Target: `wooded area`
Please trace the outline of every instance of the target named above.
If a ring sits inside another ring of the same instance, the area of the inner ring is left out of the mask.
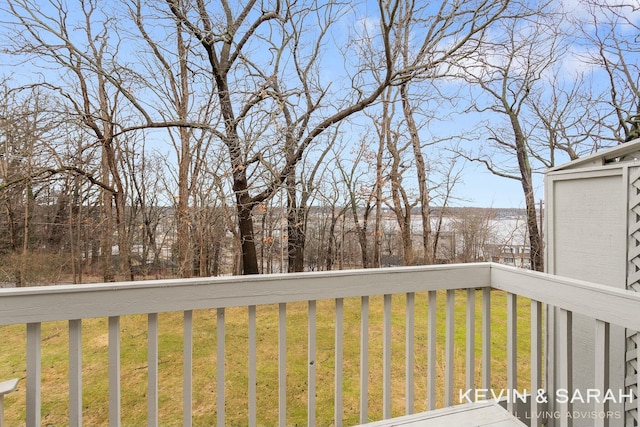
[[[592,0],[549,2],[503,0],[379,1],[356,2],[267,0],[229,1],[70,0],[66,1],[2,0],[0,123],[0,281],[21,286],[67,277],[78,283],[96,275],[104,281],[173,275],[181,277],[421,264],[477,260],[488,257],[488,248],[472,249],[487,241],[497,210],[445,210],[465,203],[455,191],[463,168],[477,162],[496,175],[521,182],[527,242],[515,242],[530,249],[531,269],[543,270],[539,201],[532,175],[560,163],[640,136],[640,73],[638,68],[640,9],[634,1]]]

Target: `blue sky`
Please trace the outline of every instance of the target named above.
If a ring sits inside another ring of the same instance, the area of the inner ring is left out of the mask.
[[[454,193],[457,198],[452,204],[491,207],[523,207],[523,198],[521,186],[518,181],[497,177],[488,172],[481,164],[467,162],[464,166],[461,180],[454,189]],[[568,55],[563,64],[563,72],[568,74],[577,70],[588,71],[589,66],[576,55]],[[368,11],[364,8],[357,11],[364,15],[356,20],[363,26],[374,28],[376,23],[375,19],[371,19],[365,14],[375,15],[375,10]],[[579,0],[564,0],[560,2],[575,16],[579,16],[585,12],[579,5]],[[434,125],[430,133],[440,137],[445,137],[453,122],[449,121]],[[540,201],[544,196],[541,174],[535,174],[534,179],[535,183],[536,199]],[[0,74],[5,75],[17,72],[22,73],[30,71],[29,67],[22,67],[9,70],[5,67],[0,66]],[[333,68],[341,68],[344,60],[337,60],[333,64],[329,61],[322,65],[330,72]],[[473,123],[460,116],[453,119],[472,128]],[[477,139],[468,144],[472,148],[483,144],[483,140]],[[584,53],[583,48],[576,45],[574,49],[576,54]],[[326,79],[330,78],[333,74],[328,72],[322,76]],[[168,144],[163,151],[170,149]],[[610,0],[618,3],[622,0]],[[341,42],[334,38],[333,42]],[[543,170],[538,165],[537,170]],[[427,136],[423,140],[428,141]],[[406,179],[411,180],[410,175]]]
[[[520,182],[514,180],[498,177],[490,173],[481,164],[470,164],[468,163],[465,168],[463,178],[455,194],[461,199],[453,204],[460,206],[491,207],[496,208],[524,208],[524,200],[522,188]],[[537,174],[534,178],[536,182],[536,197],[539,199],[543,198],[543,180],[541,175]]]

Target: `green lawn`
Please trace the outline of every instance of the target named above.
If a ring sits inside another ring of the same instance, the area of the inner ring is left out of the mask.
[[[147,367],[146,314],[121,318],[122,424],[126,426],[147,425],[146,399]],[[42,424],[55,426],[68,424],[67,322],[53,322],[42,325]],[[107,345],[107,319],[83,320],[83,390],[84,424],[89,426],[108,425]],[[194,409],[194,426],[216,425],[216,310],[194,311]],[[160,425],[180,425],[182,421],[182,313],[160,313],[159,376]],[[246,308],[226,309],[225,412],[227,425],[247,425],[247,361],[248,333]],[[287,305],[287,425],[307,425],[307,302]],[[258,373],[258,425],[276,425],[278,418],[278,306],[262,306],[257,309]],[[319,301],[317,305],[317,425],[333,425],[334,347],[334,301]],[[25,424],[25,325],[1,327],[0,379],[21,378],[18,390],[5,398],[5,418],[9,426]],[[344,301],[344,425],[357,424],[359,417],[360,298]],[[370,301],[369,360],[369,417],[373,420],[382,417],[382,297],[374,297]],[[404,414],[405,386],[405,296],[393,296],[392,394],[394,416]],[[506,388],[506,298],[504,292],[492,291],[492,387],[497,390]],[[415,357],[415,411],[426,410],[427,294],[417,294],[416,298]],[[520,387],[529,389],[529,300],[518,298],[518,362]],[[465,390],[465,315],[466,293],[456,292],[455,400],[459,389]],[[445,293],[438,293],[438,403],[443,405],[445,328],[444,323]],[[478,290],[476,298],[476,385],[480,385],[481,319],[480,305],[482,293]]]

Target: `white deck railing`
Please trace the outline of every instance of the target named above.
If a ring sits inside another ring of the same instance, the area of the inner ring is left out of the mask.
[[[559,311],[555,319],[561,338],[556,340],[560,357],[552,363],[558,379],[554,387],[570,389],[571,383],[572,355],[571,341],[572,315],[576,313],[594,318],[595,351],[594,386],[602,390],[608,390],[609,324],[640,331],[640,295],[603,286],[488,263],[221,278],[193,279],[6,289],[0,289],[0,325],[26,324],[26,395],[24,412],[27,426],[41,426],[42,352],[47,343],[41,340],[42,323],[54,321],[68,321],[68,343],[69,425],[83,425],[83,382],[82,319],[108,317],[108,390],[103,398],[109,400],[108,419],[110,427],[121,424],[121,316],[147,314],[147,350],[147,424],[151,426],[159,425],[159,342],[161,336],[158,313],[183,312],[183,349],[182,424],[191,427],[194,408],[193,394],[194,310],[216,310],[216,348],[211,357],[215,364],[216,425],[225,425],[225,357],[247,358],[247,425],[258,425],[258,397],[256,384],[261,373],[257,367],[260,348],[256,335],[258,306],[276,304],[278,308],[278,367],[278,425],[287,425],[287,344],[287,303],[307,302],[306,344],[307,348],[307,425],[316,426],[318,346],[317,339],[318,300],[334,300],[334,306],[334,426],[342,425],[345,412],[343,390],[345,386],[345,363],[360,365],[358,423],[371,421],[369,406],[370,373],[369,324],[370,296],[383,296],[381,417],[387,419],[399,411],[393,407],[392,335],[394,330],[392,295],[403,294],[404,351],[400,352],[405,361],[404,413],[436,408],[439,401],[445,406],[460,403],[454,379],[464,377],[464,390],[476,389],[537,390],[543,388],[544,351],[543,304],[554,305]],[[225,310],[234,307],[246,307],[248,354],[227,355],[225,345],[231,337],[225,335]],[[360,354],[355,361],[345,357],[345,298],[359,298]],[[522,349],[522,331],[518,332],[518,300],[519,296],[531,299],[530,338]],[[506,291],[507,319],[491,319],[491,289]],[[492,339],[506,345],[506,373],[492,373]],[[456,343],[456,294],[464,293],[464,347]],[[417,330],[426,334],[426,366],[418,368],[425,374],[416,375]],[[426,306],[416,308],[427,312],[427,324],[415,325],[416,294],[425,295]],[[571,409],[569,402],[558,406],[561,416],[548,422],[567,426]],[[521,385],[523,365],[518,363],[518,352],[529,351],[528,364],[529,378]],[[530,399],[531,426],[543,422],[535,416],[543,411],[537,399]],[[445,319],[444,349],[437,346],[437,318]],[[506,321],[506,336],[495,338],[491,322]],[[425,407],[415,408],[416,390],[421,389],[426,380]],[[464,373],[456,372],[455,361],[460,352],[465,355]],[[438,293],[446,294],[444,313],[438,313],[436,302]],[[498,384],[491,379],[506,376],[506,384]],[[438,372],[443,372],[444,381],[438,381]],[[596,410],[605,410],[605,404],[598,404]],[[508,409],[515,409],[511,398]],[[476,331],[481,342],[476,344]],[[477,302],[476,293],[483,295]]]

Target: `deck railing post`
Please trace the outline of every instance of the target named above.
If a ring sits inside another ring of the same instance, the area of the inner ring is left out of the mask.
[[[542,422],[537,415],[541,412],[539,402],[537,398],[537,394],[542,385],[542,304],[536,300],[531,300],[531,352],[531,374],[530,419],[531,427],[536,427],[540,426]]]
[[[559,336],[558,345],[559,349],[558,372],[558,385],[559,389],[568,390],[572,390],[572,312],[564,309],[559,309],[558,318]],[[569,416],[572,404],[566,399],[559,403],[560,419],[560,427],[572,427],[572,420]]]
[[[341,297],[335,300],[335,360],[334,413],[334,425],[337,427],[342,427],[343,419],[343,375],[344,343],[344,301]]]
[[[120,377],[121,373],[120,366],[120,316],[112,316],[108,318],[108,346],[108,356],[109,396],[109,427],[120,427],[121,423],[120,417],[121,415],[121,398]]]
[[[27,338],[26,387],[26,422],[29,427],[39,427],[41,424],[41,323],[29,323],[27,326]]]
[[[183,312],[183,427],[192,427],[193,396],[193,383],[192,379],[193,367],[193,362],[192,358],[193,354],[193,312],[188,310]]]
[[[470,288],[467,290],[466,321],[466,390],[471,390],[475,389],[475,307],[476,293],[475,288]]]
[[[286,350],[287,346],[286,341],[286,303],[278,303],[279,313],[278,319],[279,324],[278,331],[278,385],[279,389],[278,396],[278,411],[279,427],[286,427],[286,376]]]
[[[445,377],[444,406],[450,406],[454,404],[453,395],[454,371],[454,344],[455,322],[455,290],[446,290],[446,304],[445,351]]]
[[[158,339],[158,313],[150,313],[148,316],[148,353],[147,357],[148,373],[148,427],[158,427]]]
[[[82,427],[82,321],[77,319],[69,321],[68,327],[69,329],[69,419],[69,426]]]
[[[488,287],[483,288],[482,305],[482,388],[487,390],[491,388],[491,288]]]
[[[315,427],[316,423],[316,383],[317,361],[317,321],[316,317],[317,307],[316,300],[308,301],[308,404],[307,427]]]
[[[517,363],[517,295],[508,292],[507,297],[507,389],[510,395],[513,395],[517,389],[517,374],[518,370]],[[510,413],[514,413],[514,399],[510,397],[507,401],[507,409]]]
[[[428,331],[427,344],[428,348],[427,363],[427,409],[432,410],[436,408],[436,387],[437,383],[436,364],[437,354],[436,350],[437,332],[437,326],[436,322],[437,316],[437,291],[428,291],[428,316],[427,323]]]
[[[405,414],[414,414],[414,368],[415,362],[414,351],[415,347],[414,338],[415,333],[414,329],[415,325],[415,293],[406,293],[406,302],[405,349],[405,370],[406,374],[405,387]]]
[[[225,308],[218,308],[216,312],[217,345],[216,368],[217,393],[216,391],[217,423],[218,426],[225,426],[225,360],[226,355],[225,346],[226,342],[225,323]]]
[[[257,343],[256,306],[251,304],[248,308],[248,391],[248,423],[249,427],[255,427],[257,424]]]
[[[360,424],[368,423],[368,385],[369,365],[368,361],[369,343],[369,296],[361,296],[361,314],[360,337],[360,420]]]
[[[391,352],[392,332],[392,294],[385,294],[383,300],[383,384],[383,419],[389,419],[391,416],[391,403],[392,399],[391,394],[391,364],[392,356]]]
[[[595,388],[605,395],[609,387],[609,360],[610,338],[610,324],[596,319],[595,330],[595,353],[594,380]],[[607,414],[609,404],[603,400],[597,400],[594,409],[596,413]],[[596,417],[595,424],[596,427],[604,427],[609,426],[608,417]]]

